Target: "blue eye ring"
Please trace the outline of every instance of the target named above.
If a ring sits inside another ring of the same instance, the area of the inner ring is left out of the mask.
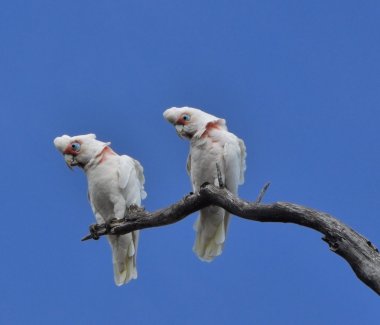
[[[81,147],[81,144],[77,142],[75,142],[71,144],[71,147],[74,151],[79,152]]]
[[[185,121],[190,121],[191,117],[189,114],[183,114],[182,119]]]

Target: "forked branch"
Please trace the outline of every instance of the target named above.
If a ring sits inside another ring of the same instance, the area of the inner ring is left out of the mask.
[[[357,277],[377,293],[380,294],[380,255],[378,249],[367,239],[329,214],[299,205],[285,202],[278,202],[271,204],[259,204],[266,190],[265,186],[256,202],[252,203],[239,198],[223,187],[219,188],[210,184],[206,184],[196,193],[192,193],[169,207],[153,212],[149,212],[135,206],[129,208],[125,219],[115,220],[107,225],[103,224],[90,227],[91,233],[81,240],[95,239],[104,235],[116,235],[125,234],[135,230],[168,225],[179,221],[191,214],[205,207],[212,205],[220,206],[234,215],[250,220],[264,222],[272,222],[293,223],[316,230],[324,235],[323,240],[328,243],[330,250],[344,258],[351,266]]]

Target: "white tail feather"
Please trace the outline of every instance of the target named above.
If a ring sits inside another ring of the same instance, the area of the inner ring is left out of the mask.
[[[218,227],[216,232],[215,237],[214,239],[216,244],[220,245],[224,243],[225,241],[225,231],[224,222],[222,222]]]
[[[226,233],[229,219],[229,213],[220,208],[215,207],[212,207],[201,210],[201,214],[194,225],[194,229],[197,233],[195,242],[193,248],[193,250],[202,261],[211,262],[214,258],[222,253],[223,248],[226,237]]]
[[[127,283],[131,280],[137,278],[136,259],[136,252],[138,240],[138,236],[130,234],[118,236],[108,236],[109,241],[111,245],[113,259],[114,279],[117,286],[120,286]]]

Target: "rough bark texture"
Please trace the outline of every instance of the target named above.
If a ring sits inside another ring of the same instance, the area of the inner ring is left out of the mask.
[[[209,205],[219,206],[227,210],[232,214],[250,220],[264,222],[272,222],[293,223],[313,229],[325,235],[322,239],[329,244],[330,250],[344,258],[350,265],[359,279],[380,295],[380,255],[378,250],[370,241],[327,213],[321,212],[296,204],[284,202],[278,202],[271,204],[250,203],[235,196],[225,188],[220,188],[206,183],[198,193],[188,195],[178,202],[169,207],[153,212],[148,212],[141,208],[133,206],[128,210],[124,219],[115,220],[108,225],[91,225],[90,230],[91,234],[81,240],[96,239],[106,234],[113,235],[124,234],[136,230],[167,225],[177,222],[189,215]]]

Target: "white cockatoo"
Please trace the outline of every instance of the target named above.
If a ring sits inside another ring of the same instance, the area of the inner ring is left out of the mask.
[[[190,152],[187,161],[187,168],[192,184],[194,193],[199,191],[201,185],[207,182],[218,186],[218,181],[216,164],[218,164],[224,184],[228,190],[237,195],[238,185],[242,184],[244,180],[246,149],[243,141],[233,134],[228,131],[225,120],[214,116],[195,108],[186,107],[178,108],[174,107],[166,110],[163,114],[165,119],[174,125],[178,134],[183,138],[187,138],[190,142]],[[224,245],[230,214],[222,208],[215,206],[211,206],[201,210],[200,215],[194,226],[194,228],[197,233],[193,249],[200,259],[204,261],[211,261],[217,256],[221,254]]]
[[[70,168],[77,166],[83,169],[87,177],[88,185],[88,195],[92,210],[96,218],[97,223],[110,223],[112,219],[117,218],[118,219],[123,218],[127,207],[133,204],[139,206],[145,197],[143,168],[138,161],[126,155],[118,155],[109,147],[110,143],[105,143],[97,140],[94,134],[71,136],[65,135],[54,139],[54,145],[64,156],[66,163]],[[120,286],[137,277],[136,260],[139,232],[135,231],[124,235],[113,235],[107,236],[112,249],[114,274],[114,278],[116,285]]]

